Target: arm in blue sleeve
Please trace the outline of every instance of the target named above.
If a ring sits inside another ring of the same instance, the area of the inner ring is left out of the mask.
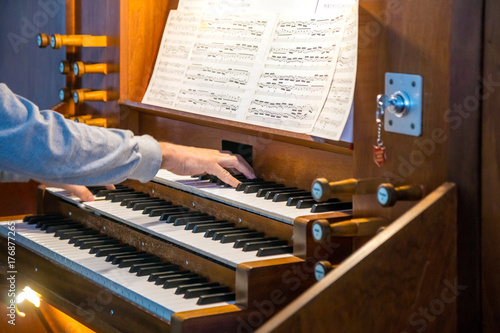
[[[0,170],[32,179],[48,182],[87,185],[116,184],[128,178],[145,182],[151,180],[160,168],[162,156],[158,142],[148,135],[134,136],[131,131],[90,126],[68,120],[58,113],[50,110],[40,111],[37,106],[25,99],[12,93],[6,85],[0,83]]]

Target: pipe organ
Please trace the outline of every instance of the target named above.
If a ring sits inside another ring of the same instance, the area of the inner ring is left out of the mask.
[[[233,152],[249,155],[258,180],[241,179],[239,188],[230,188],[211,176],[178,176],[162,170],[146,185],[129,179],[112,190],[92,186],[96,201],[80,203],[73,195],[51,188],[37,190],[37,211],[18,216],[16,224],[16,264],[18,281],[36,290],[46,302],[97,332],[369,332],[471,332],[481,325],[480,267],[472,262],[480,255],[479,223],[474,222],[479,213],[477,200],[466,212],[461,204],[479,191],[459,169],[474,170],[477,166],[477,152],[459,155],[456,147],[469,147],[464,138],[479,134],[477,112],[455,129],[453,119],[465,120],[451,107],[474,89],[481,55],[470,51],[459,52],[463,17],[472,17],[467,24],[471,43],[481,44],[480,37],[472,32],[483,24],[478,13],[465,1],[359,1],[358,71],[354,96],[353,143],[320,139],[308,135],[142,103],[153,69],[169,13],[177,8],[178,0],[65,1],[66,30],[52,35],[41,31],[35,42],[46,53],[62,47],[67,51],[56,74],[66,76],[66,86],[59,91],[43,91],[59,95],[61,103],[54,109],[78,121],[153,135],[157,140],[198,147],[226,149],[229,141]],[[415,73],[423,77],[421,135],[413,136],[390,131],[387,124],[377,128],[377,110],[393,110],[394,117],[401,117],[397,103],[407,95],[399,92],[383,99],[385,73]],[[8,222],[0,224],[0,250],[6,253],[9,236]],[[374,151],[383,136],[383,163]],[[466,61],[473,65],[467,70],[458,65]],[[485,328],[495,326],[487,321]]]

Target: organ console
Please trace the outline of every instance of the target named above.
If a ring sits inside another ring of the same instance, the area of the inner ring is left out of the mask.
[[[359,1],[358,72],[354,97],[353,144],[323,138],[141,103],[155,64],[165,22],[179,2],[174,0],[66,1],[66,34],[37,35],[37,46],[67,47],[68,62],[61,62],[65,74],[72,63],[75,76],[68,74],[58,110],[71,117],[86,115],[106,121],[109,127],[118,127],[174,143],[222,150],[222,141],[235,142],[237,154],[250,149],[257,180],[240,179],[242,184],[234,189],[207,175],[179,176],[162,169],[148,184],[127,180],[112,191],[94,187],[95,202],[84,202],[57,188],[38,188],[37,210],[3,218],[15,222],[16,265],[18,286],[29,285],[48,303],[97,332],[313,332],[475,332],[482,324],[494,333],[492,318],[499,301],[490,296],[481,312],[481,287],[479,201],[479,179],[469,178],[481,159],[478,151],[455,148],[473,146],[480,136],[478,112],[469,112],[466,117],[452,105],[464,105],[475,92],[482,62],[482,37],[474,34],[486,25],[480,10],[465,0],[423,1],[398,4],[392,1]],[[422,133],[418,138],[384,130],[385,164],[373,164],[373,146],[377,137],[374,97],[383,93],[385,72],[414,73],[423,76]],[[9,245],[9,221],[0,223],[0,251],[5,254]],[[105,75],[80,75],[94,71],[106,74],[106,64],[119,64],[119,70]],[[484,284],[497,291],[490,270],[485,269]],[[486,63],[494,69],[493,49],[485,47]],[[104,36],[119,36],[119,46]],[[471,46],[464,50],[462,40],[468,40]],[[454,295],[453,301],[441,295]]]

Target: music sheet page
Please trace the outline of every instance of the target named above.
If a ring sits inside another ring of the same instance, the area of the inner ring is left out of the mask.
[[[314,0],[306,1],[276,0],[271,3],[261,0],[181,0],[177,10],[170,11],[153,73],[143,103],[194,113],[318,136],[338,141],[351,109],[356,69],[357,39],[357,0]]]
[[[312,130],[309,134],[320,137],[336,140],[340,140],[350,114],[352,108],[357,67],[358,17],[358,1],[347,10],[346,17],[346,22],[334,75],[326,101]],[[346,141],[352,142],[352,132],[349,137],[343,138]],[[328,5],[326,2],[322,5]]]

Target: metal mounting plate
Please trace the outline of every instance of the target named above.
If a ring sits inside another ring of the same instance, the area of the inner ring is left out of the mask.
[[[384,119],[384,128],[386,132],[390,132],[404,134],[414,136],[420,136],[422,132],[422,77],[419,75],[415,75],[395,73],[388,73],[385,74],[385,95],[390,96],[399,91],[406,92],[410,100],[410,107],[408,113],[401,117],[398,116],[390,112],[385,112]]]

